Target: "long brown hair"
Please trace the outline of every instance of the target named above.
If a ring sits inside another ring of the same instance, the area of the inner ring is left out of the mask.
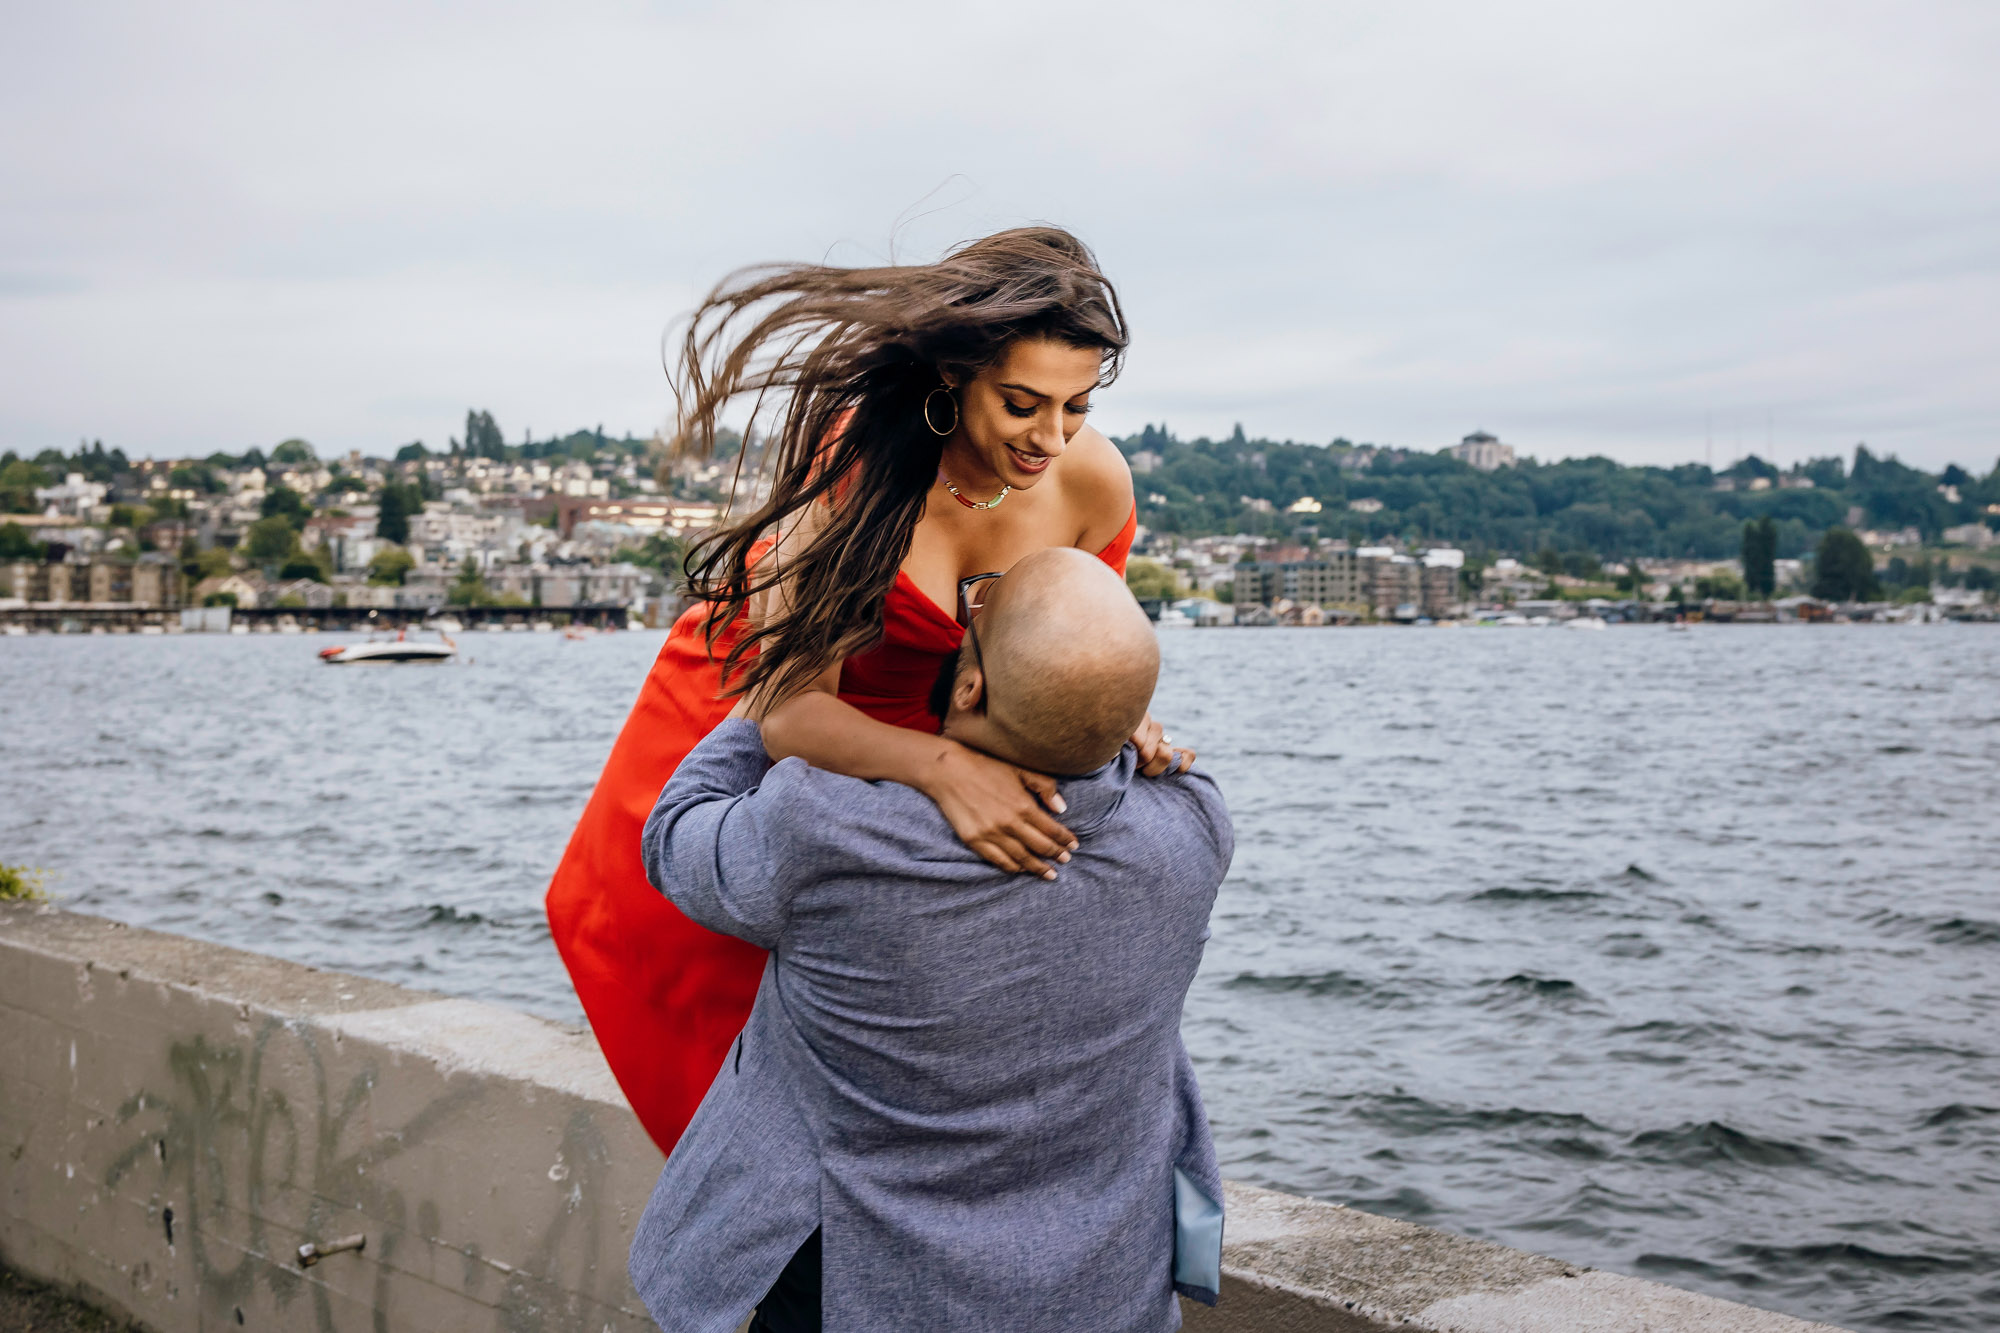
[[[730,695],[755,690],[775,701],[795,693],[831,664],[880,640],[884,608],[938,470],[943,439],[927,427],[923,405],[949,372],[961,382],[997,362],[1017,337],[1045,338],[1102,352],[1101,385],[1115,378],[1128,337],[1116,293],[1086,246],[1061,228],[1029,226],[962,245],[935,264],[870,268],[792,265],[745,269],[724,280],[693,314],[683,340],[673,381],[678,407],[676,456],[713,455],[721,413],[738,396],[754,396],[745,454],[768,397],[778,405],[778,423],[762,441],[759,466],[772,477],[768,500],[701,537],[684,561],[690,591],[710,604],[705,630],[711,652],[754,595],[786,581],[785,603],[730,645],[722,669]],[[825,501],[825,523],[801,549],[753,565],[750,552],[760,538],[788,530],[809,505]]]

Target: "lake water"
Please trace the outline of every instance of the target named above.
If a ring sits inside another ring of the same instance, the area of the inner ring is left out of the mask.
[[[1714,627],[1669,631],[1241,630],[1171,633],[1156,714],[1219,776],[1238,822],[1238,853],[1185,1021],[1227,1174],[1859,1329],[1976,1329],[2000,1323],[2000,633],[1986,627]],[[463,667],[331,670],[316,662],[314,636],[0,638],[0,747],[6,766],[0,861],[48,866],[67,904],[128,921],[579,1021],[543,920],[539,897],[660,636],[466,635]]]

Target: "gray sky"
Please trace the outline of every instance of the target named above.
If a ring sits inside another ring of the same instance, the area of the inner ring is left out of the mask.
[[[1751,450],[1789,461],[1866,442],[1925,465],[1993,466],[2000,435],[2000,5],[1973,3],[1400,0],[1365,4],[483,4],[8,5],[0,23],[0,448],[68,447],[86,435],[142,455],[233,450],[301,434],[327,450],[385,451],[416,437],[441,447],[471,405],[492,410],[511,439],[589,425],[646,432],[666,418],[660,333],[729,267],[770,259],[928,258],[949,242],[1032,219],[1066,224],[1091,243],[1120,287],[1137,335],[1125,379],[1100,397],[1099,425],[1116,434],[1162,419],[1184,435],[1228,431],[1438,448],[1481,426],[1540,456],[1602,452],[1635,463],[1701,460],[1710,418],[1717,465]]]

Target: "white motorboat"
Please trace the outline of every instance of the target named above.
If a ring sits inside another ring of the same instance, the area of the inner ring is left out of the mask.
[[[1156,624],[1157,628],[1162,630],[1190,628],[1194,626],[1194,620],[1184,612],[1176,607],[1169,606],[1162,610]]]
[[[439,643],[421,643],[408,641],[400,631],[393,640],[368,642],[349,646],[334,646],[321,650],[319,657],[328,664],[393,663],[435,663],[447,661],[456,655],[456,645],[449,637],[441,634]]]
[[[1566,622],[1566,628],[1573,630],[1592,630],[1601,631],[1607,629],[1607,622],[1598,616],[1581,616]]]

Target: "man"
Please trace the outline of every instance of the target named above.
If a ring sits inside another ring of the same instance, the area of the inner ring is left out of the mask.
[[[930,800],[911,788],[826,774],[792,758],[771,767],[754,722],[728,720],[684,760],[644,829],[650,879],[695,921],[773,950],[747,1028],[666,1166],[633,1240],[630,1275],[653,1317],[670,1333],[729,1333],[757,1306],[756,1330],[846,1330],[1155,1333],[1179,1326],[1175,1289],[1212,1303],[1219,1283],[1222,1195],[1206,1121],[1178,1025],[1234,841],[1222,799],[1203,773],[1138,778],[1128,738],[1145,714],[1159,668],[1155,634],[1119,577],[1086,553],[1051,549],[1027,558],[988,585],[953,678],[943,734],[1018,765],[1062,774],[1062,812],[1079,845],[1052,882],[999,871],[963,846]]]

